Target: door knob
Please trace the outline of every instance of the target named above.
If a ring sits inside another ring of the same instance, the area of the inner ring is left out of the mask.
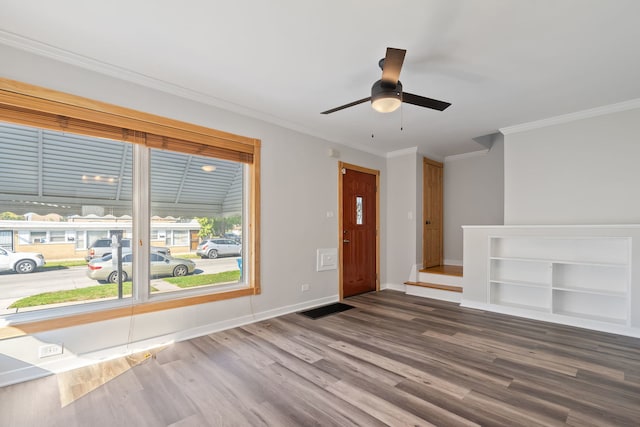
[[[424,223],[427,225],[431,224],[431,221],[428,220]]]

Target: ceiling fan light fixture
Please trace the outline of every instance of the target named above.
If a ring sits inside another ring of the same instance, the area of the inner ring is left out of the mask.
[[[372,87],[371,94],[371,102],[372,108],[379,112],[384,113],[392,112],[399,108],[402,102],[402,84],[398,81],[394,88],[382,83],[382,80],[378,80]]]

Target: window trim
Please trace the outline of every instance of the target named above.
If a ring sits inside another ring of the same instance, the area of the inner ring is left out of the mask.
[[[261,140],[233,134],[81,97],[0,77],[0,120],[17,124],[64,131],[97,137],[106,137],[145,145],[150,148],[163,148],[187,153],[196,148],[201,154],[248,163],[249,186],[247,226],[248,230],[245,253],[247,269],[246,288],[184,296],[179,295],[172,299],[149,300],[115,308],[109,307],[101,309],[93,304],[85,311],[75,306],[72,314],[53,315],[47,316],[47,312],[40,312],[37,319],[21,321],[10,316],[5,317],[5,326],[0,327],[0,340],[30,334],[130,316],[206,303],[245,296],[260,294],[260,156]],[[151,232],[142,233],[148,243]]]

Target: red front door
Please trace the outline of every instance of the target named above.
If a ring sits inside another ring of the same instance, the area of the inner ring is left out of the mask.
[[[342,229],[343,279],[343,297],[377,290],[377,278],[376,231],[377,227],[376,208],[376,187],[377,175],[347,168],[343,168],[343,194]]]

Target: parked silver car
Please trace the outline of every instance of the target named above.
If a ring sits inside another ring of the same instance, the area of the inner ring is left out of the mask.
[[[197,246],[196,254],[203,258],[217,258],[218,256],[233,255],[241,255],[242,247],[237,241],[224,238],[214,238],[205,240]]]
[[[188,259],[174,258],[170,256],[156,253],[150,253],[150,269],[151,275],[155,277],[162,276],[184,276],[194,272],[196,265],[193,261]],[[105,282],[118,283],[118,274],[111,254],[107,254],[103,258],[93,259],[88,264],[87,276],[92,279]],[[130,280],[132,273],[132,254],[130,250],[125,250],[122,256],[122,282]]]
[[[112,252],[112,240],[109,238],[100,238],[93,242],[88,248],[85,260],[89,261],[96,258],[101,258],[105,255]],[[155,252],[164,255],[171,255],[170,248],[157,246],[151,246],[150,248],[151,252]],[[131,239],[122,239],[121,243],[123,249],[131,249]]]
[[[34,272],[39,267],[45,266],[45,261],[42,254],[33,252],[14,252],[8,249],[0,248],[0,271],[11,270],[21,274]]]

